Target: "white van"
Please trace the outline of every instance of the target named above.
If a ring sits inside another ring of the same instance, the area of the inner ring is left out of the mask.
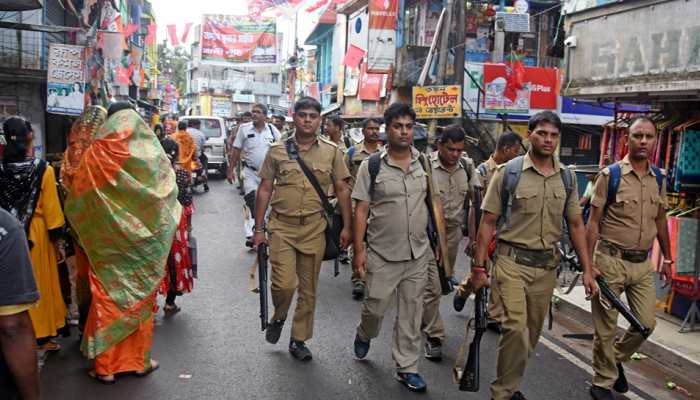
[[[226,140],[226,126],[223,118],[207,116],[184,116],[179,118],[179,121],[189,122],[191,120],[197,120],[201,121],[201,125],[200,130],[203,132],[207,139],[203,150],[208,159],[208,165],[209,169],[215,169],[223,175],[226,175],[228,158],[227,158],[225,142]]]

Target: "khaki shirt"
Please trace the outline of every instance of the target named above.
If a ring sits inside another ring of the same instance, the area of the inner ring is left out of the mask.
[[[259,173],[260,178],[274,180],[274,190],[271,201],[272,210],[282,215],[294,217],[312,215],[323,211],[323,206],[317,193],[304,174],[296,160],[290,160],[286,150],[286,142],[280,141],[271,144]],[[347,179],[350,175],[343,161],[342,154],[335,144],[322,138],[317,138],[308,151],[300,151],[299,155],[312,172],[319,182],[319,184],[329,192],[334,182]]]
[[[360,164],[373,153],[367,150],[364,145],[364,141],[355,145],[354,148],[355,148],[352,160],[350,160],[346,151],[344,156],[344,160],[353,178],[356,177]],[[381,146],[377,146],[376,152],[381,151]]]
[[[481,177],[481,182],[484,192],[488,187],[498,167],[498,165],[492,156],[484,163],[486,166],[486,175]]]
[[[614,203],[610,204],[600,222],[600,238],[628,250],[650,250],[657,235],[656,219],[660,206],[666,209],[666,184],[664,178],[661,193],[660,193],[654,172],[650,167],[645,175],[640,177],[634,171],[627,156],[619,162],[621,169],[621,179]],[[609,169],[605,168],[595,181],[591,203],[595,207],[602,208],[606,207],[609,178]]]
[[[578,202],[576,176],[572,172],[572,191],[567,204],[565,187],[561,175],[563,168],[555,156],[554,161],[554,174],[546,177],[534,167],[528,153],[524,156],[523,171],[518,184],[514,191],[513,201],[510,220],[502,229],[499,238],[516,246],[532,249],[551,249],[560,239],[562,235],[562,221],[564,214],[568,220],[582,214]],[[501,193],[505,164],[499,166],[487,190],[482,206],[482,210],[498,215],[502,213]]]
[[[465,211],[464,206],[465,202],[477,187],[481,186],[480,182],[471,159],[466,158],[467,164],[467,171],[463,168],[460,162],[451,170],[444,166],[440,160],[437,151],[431,154],[430,158],[434,181],[443,205],[445,219],[447,228],[451,228],[460,227],[464,221]]]
[[[370,178],[367,159],[362,162],[358,171],[352,196],[354,200],[370,202],[367,234],[367,244],[375,252],[387,261],[405,261],[419,258],[430,248],[427,234],[428,210],[426,203],[427,185],[426,174],[419,160],[419,152],[412,148],[412,160],[407,173],[387,156],[387,152],[382,150],[380,168],[375,181],[374,194],[370,197]]]

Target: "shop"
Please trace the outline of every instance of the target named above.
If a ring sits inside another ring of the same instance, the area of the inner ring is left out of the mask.
[[[700,177],[700,119],[698,95],[700,88],[700,71],[698,67],[698,36],[689,33],[696,31],[695,21],[686,17],[700,12],[700,3],[673,0],[664,2],[664,6],[650,7],[651,1],[639,1],[609,4],[567,15],[566,25],[570,46],[567,52],[568,71],[563,86],[565,95],[593,102],[610,101],[614,106],[613,120],[604,126],[598,148],[597,166],[601,168],[624,158],[628,151],[625,138],[632,119],[641,114],[648,116],[656,123],[658,135],[657,146],[652,150],[651,161],[666,171],[667,201],[669,206],[667,214],[672,247],[672,257],[675,261],[671,290],[664,290],[657,284],[657,297],[668,317],[678,324],[680,332],[692,331],[700,320]],[[657,244],[651,254],[658,271],[663,260]],[[632,111],[622,102],[640,105]],[[651,49],[647,57],[641,57],[642,49]]]

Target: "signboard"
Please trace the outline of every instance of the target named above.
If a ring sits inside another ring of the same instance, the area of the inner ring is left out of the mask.
[[[358,97],[360,100],[373,101],[379,101],[381,98],[383,84],[385,83],[384,78],[385,75],[382,74],[366,73],[366,64],[362,64],[359,82],[359,90]]]
[[[246,16],[208,15],[204,14],[200,39],[201,59],[203,64],[209,64],[229,66],[267,66],[277,64],[278,60],[276,25],[275,19],[268,19],[264,18],[252,19]]]
[[[506,32],[511,32],[530,33],[530,14],[524,13],[516,13],[496,12],[496,24],[498,24],[500,19],[503,21],[503,30]]]
[[[457,85],[451,85],[449,86],[437,86],[413,87],[413,107],[418,119],[452,118],[461,116],[461,88]]]
[[[557,109],[557,98],[559,90],[559,77],[558,70],[554,68],[525,67],[525,74],[522,88],[516,91],[516,99],[510,99],[505,96],[505,91],[508,80],[505,64],[483,64],[483,77],[485,94],[483,106],[485,111],[497,113],[505,112],[510,113],[529,113],[529,109]]]
[[[250,94],[234,93],[233,96],[233,102],[238,103],[255,103],[255,98],[254,94]]]
[[[399,0],[370,0],[369,5],[369,35],[368,64],[368,71],[384,73],[390,70],[396,57],[396,33],[399,4]]]
[[[59,44],[51,44],[49,50],[47,81],[47,112],[56,114],[69,115],[79,115],[83,113],[85,102],[85,70],[84,47]]]
[[[348,23],[348,33],[347,46],[346,50],[353,46],[360,48],[366,52],[368,49],[369,29],[368,24],[369,16],[367,7],[365,6],[350,16]]]
[[[232,102],[228,97],[214,96],[212,99],[211,112],[212,116],[226,118],[230,117],[232,112]]]
[[[674,0],[663,3],[663,7],[636,7],[634,2],[617,2],[614,14],[601,14],[604,9],[597,11],[601,16],[592,17],[588,11],[571,15],[571,28],[566,34],[577,38],[577,46],[567,48],[568,69],[565,95],[570,96],[595,98],[646,93],[650,96],[659,96],[670,92],[675,96],[683,92],[695,96],[700,87],[700,24],[694,16],[700,15],[700,2],[695,1]]]

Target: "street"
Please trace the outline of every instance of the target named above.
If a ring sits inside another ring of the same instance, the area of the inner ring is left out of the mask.
[[[388,312],[380,337],[373,340],[366,360],[360,362],[353,357],[352,344],[361,304],[352,300],[350,294],[350,266],[341,265],[341,274],[334,278],[331,263],[327,262],[321,271],[314,337],[308,344],[315,358],[310,363],[301,363],[292,359],[287,350],[290,323],[286,324],[280,342],[276,345],[267,344],[260,329],[258,297],[248,290],[248,273],[255,254],[243,246],[242,199],[233,186],[215,177],[209,193],[195,195],[194,233],[199,245],[199,278],[192,293],[178,298],[182,312],[166,320],[161,310],[157,315],[153,344],[153,357],[160,362],[160,369],[147,377],[119,376],[115,386],[102,386],[87,376],[91,364],[80,355],[77,334],[62,340],[63,350],[49,357],[41,373],[43,399],[284,399],[380,399],[419,398],[434,399],[489,399],[489,383],[494,379],[498,337],[489,331],[482,342],[481,362],[481,389],[479,393],[459,392],[452,380],[452,366],[464,332],[465,321],[471,313],[471,302],[460,315],[452,311],[451,296],[444,297],[441,309],[448,336],[442,362],[435,363],[422,359],[420,369],[428,384],[427,394],[413,394],[394,380],[390,350],[391,328],[395,313]],[[590,370],[590,351],[571,344],[560,337],[566,327],[555,323],[555,330],[546,332],[530,361],[521,390],[530,399],[589,400]],[[646,363],[645,380],[641,379],[636,367],[628,367],[632,389],[626,399],[651,399],[674,398],[660,388],[659,381],[675,378]],[[458,278],[465,272],[463,259],[459,264]]]

